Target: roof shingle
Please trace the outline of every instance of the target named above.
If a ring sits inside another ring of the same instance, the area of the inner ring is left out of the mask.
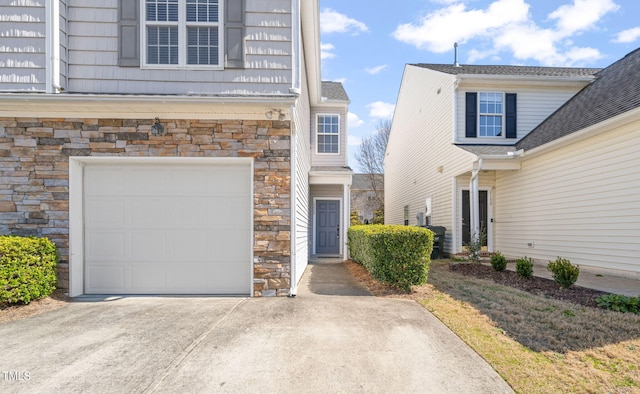
[[[459,65],[459,66],[444,64],[431,64],[419,63],[413,65],[418,67],[427,68],[432,70],[454,75],[472,74],[479,75],[498,75],[521,76],[548,77],[557,77],[561,78],[572,77],[582,77],[587,78],[592,76],[601,70],[596,68],[547,67],[527,66],[499,65]]]
[[[606,120],[626,112],[640,107],[640,47],[596,74],[596,80],[584,88],[562,106],[516,144],[516,148],[528,150],[545,144]]]
[[[322,81],[321,84],[322,93],[322,97],[325,97],[330,100],[349,101],[349,98],[345,91],[343,86],[341,82],[326,81]]]

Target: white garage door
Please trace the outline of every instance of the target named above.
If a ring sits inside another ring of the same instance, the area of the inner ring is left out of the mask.
[[[84,253],[85,257],[84,292],[91,294],[250,294],[252,278],[252,190],[251,167],[245,160],[238,164],[226,161],[222,164],[179,164],[175,162],[154,164],[88,164],[84,171]]]

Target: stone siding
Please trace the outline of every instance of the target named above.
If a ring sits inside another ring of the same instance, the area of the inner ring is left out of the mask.
[[[291,223],[290,188],[290,121],[224,120],[161,120],[166,134],[157,136],[152,133],[153,120],[105,119],[86,119],[2,118],[0,122],[0,234],[48,237],[58,246],[61,256],[59,267],[59,287],[68,288],[69,220],[69,156],[228,157],[254,157],[254,296],[287,296],[290,288],[290,227]]]

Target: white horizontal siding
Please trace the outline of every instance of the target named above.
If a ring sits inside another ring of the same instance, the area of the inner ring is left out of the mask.
[[[313,108],[311,114],[311,166],[347,166],[347,115],[344,107],[338,107],[330,108],[325,107],[321,108]],[[339,115],[340,121],[339,125],[340,129],[339,142],[339,154],[331,154],[317,153],[317,115],[320,114],[332,115],[335,114]]]
[[[46,10],[42,1],[16,1],[8,2],[4,1],[0,6],[0,91],[46,91],[46,41],[45,37],[46,25]]]
[[[69,92],[98,93],[173,94],[210,94],[267,95],[288,94],[291,86],[292,55],[291,2],[286,0],[246,0],[245,20],[245,46],[246,60],[244,69],[209,70],[203,69],[147,69],[136,67],[117,67],[118,45],[117,1],[78,0],[69,6],[69,57]]]
[[[303,84],[303,90],[295,110],[294,116],[296,129],[295,130],[296,151],[295,176],[296,181],[295,198],[295,233],[294,246],[295,250],[296,278],[293,278],[296,283],[300,280],[308,263],[308,258],[310,254],[311,234],[311,215],[309,175],[310,165],[310,126],[309,122],[310,110],[309,95],[305,84]]]
[[[555,88],[545,87],[534,88],[528,87],[509,88],[506,90],[490,88],[482,89],[459,89],[456,96],[457,105],[456,118],[457,123],[456,140],[463,143],[503,143],[509,145],[514,143],[525,136],[551,114],[578,92],[579,88]],[[490,92],[517,93],[517,139],[507,139],[503,137],[493,138],[465,138],[465,102],[466,92],[479,92],[477,91]]]
[[[497,180],[496,228],[497,248],[510,256],[528,256],[543,260],[553,260],[559,256],[571,260],[574,264],[640,273],[640,199],[640,158],[637,147],[640,142],[640,121],[632,125],[599,135],[523,162],[522,170],[514,173],[498,173]],[[527,243],[533,243],[535,247],[529,247]]]
[[[426,69],[408,65],[405,69],[392,126],[385,162],[385,223],[390,224],[404,224],[404,206],[409,205],[409,225],[417,225],[416,215],[420,212],[424,212],[426,199],[431,197],[433,216],[430,224],[447,227],[445,250],[452,251],[453,215],[453,179],[460,174],[471,171],[474,155],[452,145],[452,136],[454,128],[454,77]]]

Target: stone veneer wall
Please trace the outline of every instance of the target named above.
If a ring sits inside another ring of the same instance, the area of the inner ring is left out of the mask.
[[[290,187],[290,121],[222,120],[162,120],[166,135],[154,136],[151,132],[152,120],[98,119],[1,118],[0,123],[0,234],[49,237],[58,246],[61,256],[59,267],[59,287],[68,288],[69,180],[69,156],[134,156],[225,157],[254,157],[254,296],[283,296],[288,294],[290,286],[290,226],[291,222]]]

